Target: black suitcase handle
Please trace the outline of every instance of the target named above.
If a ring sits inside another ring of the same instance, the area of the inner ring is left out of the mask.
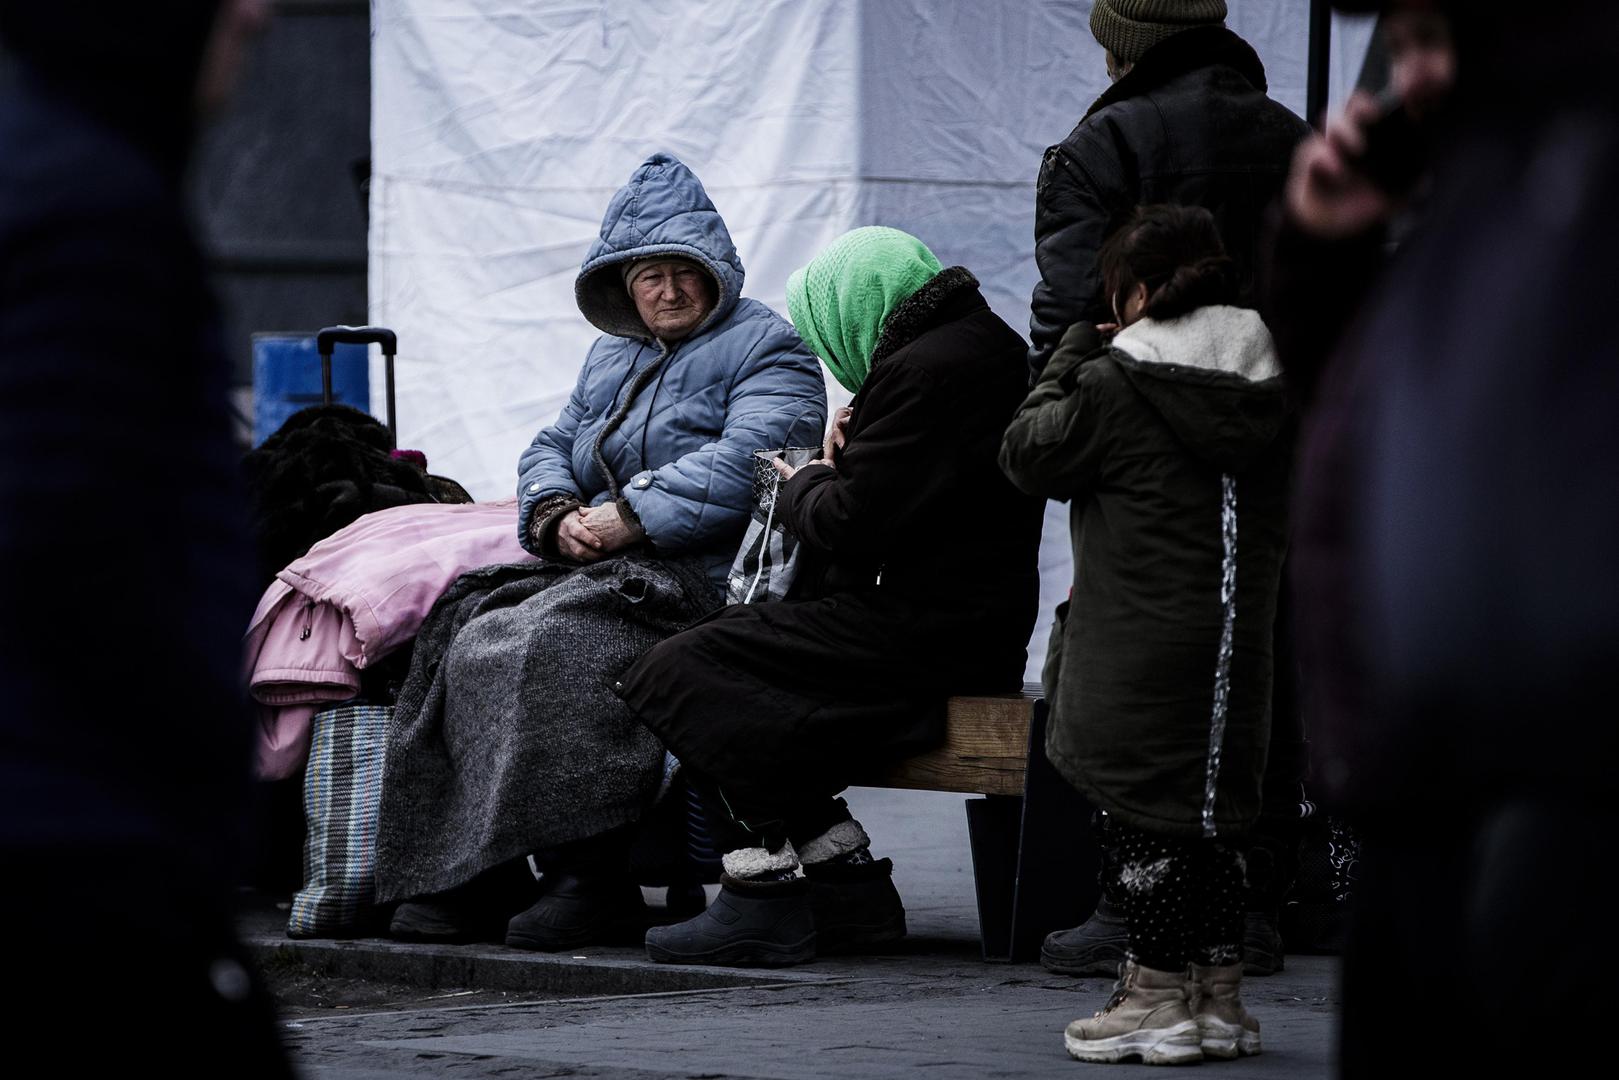
[[[393,444],[397,447],[397,434],[395,408],[394,360],[397,347],[397,336],[393,330],[383,327],[338,325],[323,328],[317,332],[317,350],[321,358],[322,370],[323,404],[330,405],[332,401],[332,387],[331,364],[334,349],[336,344],[380,345],[385,359],[387,424]]]

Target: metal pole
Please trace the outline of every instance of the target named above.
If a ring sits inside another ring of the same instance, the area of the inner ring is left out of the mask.
[[[1307,93],[1307,119],[1319,127],[1324,126],[1325,110],[1327,106],[1332,36],[1331,8],[1329,0],[1311,0],[1309,18]]]

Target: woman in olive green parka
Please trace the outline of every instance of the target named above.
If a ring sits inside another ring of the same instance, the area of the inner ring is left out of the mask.
[[[1105,842],[1118,860],[1131,937],[1126,993],[1096,1018],[1069,1025],[1067,1048],[1083,1060],[1108,1061],[1131,1055],[1164,1062],[1259,1052],[1258,1023],[1239,1008],[1214,1016],[1171,1010],[1140,1026],[1135,1004],[1152,1012],[1152,993],[1175,994],[1189,962],[1235,992],[1242,957],[1241,856],[1228,840],[1257,819],[1270,720],[1273,626],[1285,537],[1288,460],[1287,410],[1271,337],[1256,312],[1234,307],[1235,275],[1207,210],[1164,206],[1139,209],[1103,250],[1102,270],[1121,328],[1108,344],[1095,326],[1072,326],[1006,433],[999,462],[1009,478],[1026,493],[1070,501],[1075,576],[1070,602],[1060,606],[1043,680],[1051,710],[1046,752],[1057,769],[1109,817]]]

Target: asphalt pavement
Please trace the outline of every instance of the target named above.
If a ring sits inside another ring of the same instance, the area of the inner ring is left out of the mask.
[[[243,933],[284,998],[282,1029],[300,1073],[312,1080],[379,1080],[386,1077],[486,1077],[769,1078],[777,1080],[925,1075],[931,1080],[1087,1075],[1135,1067],[1086,1065],[1068,1059],[1061,1042],[1065,1023],[1102,1007],[1112,989],[1111,979],[1076,979],[1049,974],[1036,964],[987,964],[980,956],[962,796],[938,793],[854,789],[848,802],[872,835],[875,854],[892,856],[911,931],[904,945],[880,956],[830,958],[780,971],[652,965],[636,948],[582,949],[579,955],[545,956],[494,946],[424,946],[383,941],[289,942],[281,931],[283,913],[267,907],[250,914]],[[1335,959],[1289,955],[1283,973],[1244,981],[1245,1001],[1262,1022],[1265,1052],[1256,1058],[1202,1065],[1233,1077],[1328,1078],[1337,996]]]

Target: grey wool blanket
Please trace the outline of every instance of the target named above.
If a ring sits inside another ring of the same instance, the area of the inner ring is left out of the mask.
[[[484,568],[462,575],[436,604],[421,629],[386,741],[377,850],[377,899],[385,903],[448,890],[490,868],[541,849],[597,835],[638,819],[655,795],[662,776],[663,747],[612,691],[616,680],[644,651],[718,606],[719,598],[700,562],[628,554],[581,567],[553,562]]]

